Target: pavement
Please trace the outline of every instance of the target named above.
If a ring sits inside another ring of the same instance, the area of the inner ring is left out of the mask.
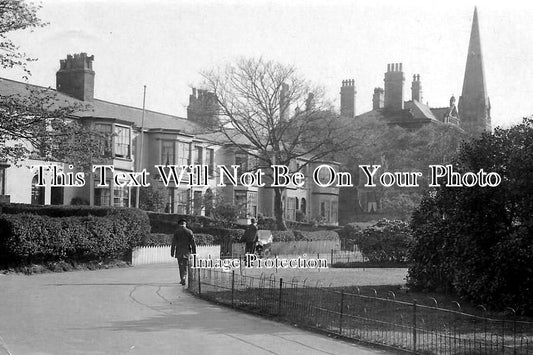
[[[350,343],[213,304],[195,297],[178,284],[178,272],[177,263],[110,269],[104,270],[41,274],[28,276],[16,274],[0,275],[0,355],[39,354],[249,354],[388,354],[384,351]]]

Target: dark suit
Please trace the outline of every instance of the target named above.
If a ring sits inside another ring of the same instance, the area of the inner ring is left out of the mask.
[[[245,253],[248,254],[254,254],[257,241],[258,241],[258,228],[256,225],[252,224],[250,225],[249,225],[245,232],[244,236],[245,242]]]
[[[196,254],[196,244],[195,244],[193,232],[189,229],[183,226],[179,226],[177,230],[173,236],[171,248],[171,256],[176,258],[178,262],[181,282],[184,285],[187,274],[188,259],[191,253]]]

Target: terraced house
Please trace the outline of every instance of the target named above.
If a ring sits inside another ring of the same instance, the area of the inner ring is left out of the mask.
[[[95,72],[93,68],[94,57],[81,52],[62,59],[56,75],[56,91],[58,100],[66,105],[85,104],[88,108],[77,112],[70,118],[80,121],[95,131],[102,133],[101,152],[106,164],[114,166],[115,173],[137,172],[146,169],[154,179],[153,184],[161,184],[161,178],[155,166],[202,164],[210,167],[207,186],[191,186],[185,176],[179,185],[172,181],[168,184],[168,199],[165,210],[170,213],[208,215],[210,206],[206,199],[218,194],[226,202],[240,206],[242,220],[259,215],[273,216],[273,193],[268,187],[218,186],[220,179],[216,166],[237,164],[245,170],[253,165],[253,156],[231,145],[221,136],[208,131],[205,124],[212,118],[213,95],[205,91],[193,89],[189,99],[187,118],[180,117],[106,101],[94,97]],[[109,170],[106,176],[107,186],[98,187],[101,177],[98,171],[85,173],[85,185],[78,187],[51,187],[50,176],[45,177],[45,186],[39,186],[36,172],[31,166],[55,164],[41,159],[36,154],[16,166],[4,162],[0,167],[0,202],[43,204],[61,204],[84,203],[96,206],[119,206],[134,207],[136,203],[136,188],[118,185]],[[290,187],[285,190],[283,198],[286,220],[316,220],[326,224],[337,224],[338,188],[318,188],[307,182],[302,188]],[[0,95],[16,95],[26,96],[37,87],[20,82],[0,78]],[[304,171],[308,178],[318,163],[312,163]],[[293,164],[304,164],[303,160]],[[65,166],[64,171],[70,170]]]

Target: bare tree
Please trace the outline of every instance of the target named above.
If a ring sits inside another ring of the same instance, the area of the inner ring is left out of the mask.
[[[218,119],[211,125],[214,131],[221,132],[230,143],[257,159],[259,167],[267,168],[274,164],[288,166],[296,160],[302,160],[301,168],[310,163],[328,157],[335,152],[346,148],[350,140],[346,127],[324,98],[324,91],[303,78],[294,67],[259,58],[260,59],[242,59],[217,69],[201,73],[205,79],[205,89],[213,93],[218,107]],[[286,229],[283,213],[282,196],[284,188],[274,187],[274,212],[278,229],[282,230]]]

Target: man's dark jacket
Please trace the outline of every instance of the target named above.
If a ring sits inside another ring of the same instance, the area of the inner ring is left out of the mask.
[[[193,233],[189,228],[179,226],[173,236],[171,248],[171,255],[177,258],[184,257],[188,257],[191,253],[196,254],[196,246]]]
[[[244,237],[245,243],[250,244],[255,244],[258,240],[258,228],[256,225],[252,224],[250,224],[247,228],[244,234]]]

